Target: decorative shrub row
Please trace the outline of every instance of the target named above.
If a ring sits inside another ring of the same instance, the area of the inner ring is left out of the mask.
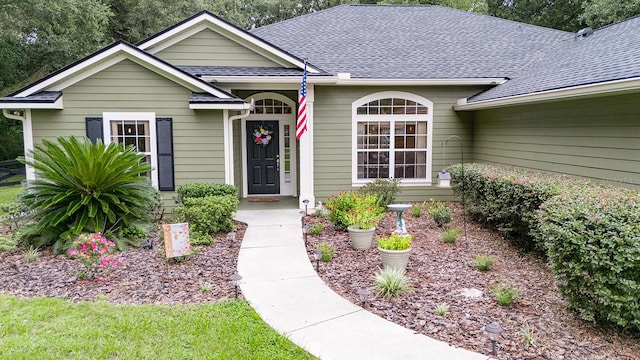
[[[235,186],[226,184],[193,183],[187,183],[179,186],[176,191],[177,195],[176,202],[179,204],[184,204],[184,199],[189,198],[203,198],[209,196],[232,196],[237,198],[238,194],[238,190]]]
[[[469,164],[464,166],[464,197],[472,214],[478,219],[496,227],[506,236],[525,248],[542,250],[546,253],[560,292],[584,320],[609,322],[628,329],[640,331],[640,239],[640,193],[632,190],[593,184],[576,178],[484,164]],[[451,168],[453,188],[457,195],[462,195],[462,167],[458,165]]]

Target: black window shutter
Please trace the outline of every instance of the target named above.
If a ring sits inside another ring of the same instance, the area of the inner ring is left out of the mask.
[[[103,122],[101,117],[86,117],[86,134],[87,138],[91,140],[91,142],[95,144],[99,138],[101,140],[104,142],[103,133]]]
[[[173,147],[172,124],[172,118],[156,118],[157,142],[157,157],[158,187],[159,191],[175,191],[174,176],[174,164]]]

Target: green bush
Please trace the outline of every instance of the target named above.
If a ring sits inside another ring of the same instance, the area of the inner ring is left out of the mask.
[[[385,268],[376,272],[374,276],[376,287],[376,296],[381,296],[386,299],[406,293],[412,289],[404,270],[393,268],[395,267],[385,267]]]
[[[151,170],[150,165],[143,161],[144,155],[137,153],[134,147],[130,146],[123,148],[122,144],[114,143],[107,146],[100,141],[94,145],[87,139],[81,141],[74,137],[69,138],[59,137],[56,142],[45,140],[32,151],[32,160],[24,161],[38,172],[37,180],[28,183],[22,198],[24,202],[31,210],[35,224],[26,228],[23,238],[27,243],[37,248],[46,245],[53,245],[53,250],[57,253],[65,252],[71,245],[76,236],[83,232],[118,232],[120,228],[128,227],[147,226],[151,221],[150,206],[153,200],[154,189],[145,174]]]
[[[491,268],[495,261],[495,260],[492,256],[483,254],[479,254],[481,255],[477,255],[474,259],[474,263],[476,268],[481,271],[487,271]]]
[[[616,324],[623,327],[640,330],[640,247],[640,194],[636,191],[621,188],[599,187],[592,187],[588,189],[576,189],[555,197],[544,204],[540,213],[541,234],[547,242],[549,261],[561,294],[579,314],[582,319],[602,321]]]
[[[327,200],[326,205],[328,210],[327,219],[338,228],[344,230],[350,225],[354,225],[359,218],[362,223],[375,223],[384,216],[384,208],[377,206],[377,198],[375,195],[349,191],[344,191],[336,195],[332,196]],[[369,228],[370,227],[360,227],[362,228]]]
[[[500,283],[495,286],[490,288],[490,289],[493,294],[499,305],[504,306],[510,306],[513,302],[519,295],[519,291],[514,287],[512,283],[506,284]]]
[[[399,186],[401,180],[395,179],[388,179],[378,178],[374,180],[361,187],[359,191],[362,193],[368,194],[375,195],[377,199],[377,204],[379,207],[386,208],[386,206],[394,202],[397,195],[402,190]]]
[[[397,233],[393,233],[393,234],[387,237],[382,237],[377,239],[377,243],[380,248],[388,250],[406,250],[411,248],[411,244],[414,236],[412,235],[402,235]]]
[[[412,216],[417,218],[420,217],[422,212],[422,208],[420,204],[413,204],[410,210],[412,215]]]
[[[232,218],[237,209],[239,202],[237,196],[208,196],[201,198],[183,198],[184,205],[178,206],[174,211],[178,221],[183,222],[189,222],[190,233],[212,234],[222,232],[228,232],[234,229]]]
[[[209,196],[231,196],[238,197],[238,190],[235,186],[226,184],[193,183],[189,183],[178,186],[176,190],[177,196],[175,201],[179,204],[184,204],[184,199],[189,198],[203,198]]]
[[[213,242],[213,238],[209,234],[205,234],[197,231],[190,231],[189,237],[191,246],[204,245],[209,245]]]
[[[451,213],[447,206],[442,202],[431,200],[428,210],[429,213],[438,226],[441,226],[451,221]]]
[[[330,262],[333,258],[335,254],[336,248],[333,246],[329,245],[325,243],[321,243],[323,244],[318,245],[318,249],[322,251],[321,261],[325,262]]]
[[[323,232],[324,228],[324,224],[320,223],[319,223],[312,225],[309,230],[309,233],[312,235],[319,235]]]
[[[451,244],[456,242],[459,238],[462,233],[461,229],[455,228],[450,228],[441,233],[441,239],[446,243],[447,243]]]

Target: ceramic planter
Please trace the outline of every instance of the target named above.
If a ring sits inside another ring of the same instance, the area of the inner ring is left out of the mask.
[[[406,270],[407,265],[409,260],[410,253],[412,249],[411,248],[404,250],[388,250],[378,247],[379,252],[381,256],[383,267],[391,267],[402,270]]]
[[[349,226],[348,230],[351,243],[351,246],[355,249],[363,250],[370,249],[372,243],[375,230],[375,227],[368,229],[360,229]]]

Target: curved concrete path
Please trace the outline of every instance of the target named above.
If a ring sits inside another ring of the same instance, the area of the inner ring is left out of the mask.
[[[414,332],[379,317],[351,303],[334,292],[319,278],[309,260],[302,237],[301,226],[301,215],[298,210],[239,210],[234,219],[248,224],[238,257],[238,271],[243,277],[240,285],[244,297],[267,323],[301,347],[323,360],[336,359],[358,360],[393,359],[454,359],[475,360],[488,359],[487,356],[451,346],[445,343]]]

